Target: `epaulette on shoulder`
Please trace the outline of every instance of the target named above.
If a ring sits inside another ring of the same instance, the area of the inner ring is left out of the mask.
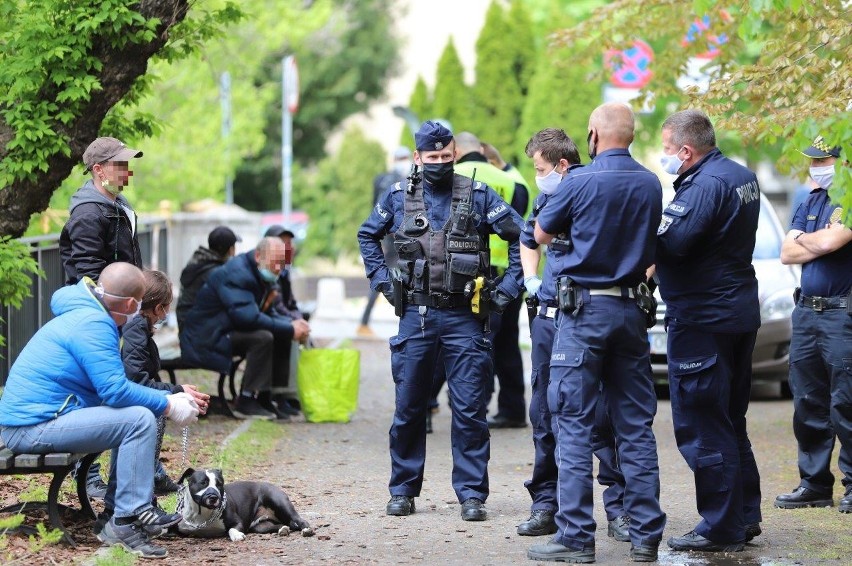
[[[479,181],[475,181],[475,183],[473,187],[472,188],[473,190],[477,190],[484,191],[486,186],[485,184]]]
[[[397,181],[399,182],[394,183],[392,187],[392,192],[396,191],[403,190],[402,182],[401,182]]]

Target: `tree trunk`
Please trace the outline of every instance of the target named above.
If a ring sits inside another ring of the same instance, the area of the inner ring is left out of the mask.
[[[102,90],[93,93],[92,98],[76,118],[67,125],[55,124],[57,131],[69,139],[70,155],[56,154],[47,158],[47,171],[36,171],[36,178],[31,181],[16,181],[0,190],[0,235],[19,237],[26,231],[32,215],[46,210],[53,193],[81,160],[85,148],[97,137],[102,123],[108,111],[127,94],[137,79],[146,73],[149,59],[167,43],[170,29],[185,18],[189,5],[189,0],[140,0],[138,12],[146,18],[158,18],[161,22],[157,29],[156,37],[149,44],[128,44],[122,49],[113,48],[107,41],[97,42],[93,45],[93,54],[104,63],[99,78]],[[0,121],[0,160],[7,155],[6,145],[12,138],[14,133],[5,122]],[[46,97],[55,97],[55,92],[46,92]]]

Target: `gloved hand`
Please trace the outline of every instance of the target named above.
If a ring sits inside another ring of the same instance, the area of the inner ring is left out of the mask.
[[[511,298],[499,289],[494,289],[490,295],[491,311],[499,314],[503,313],[507,305],[511,302]]]
[[[394,301],[393,290],[393,286],[389,283],[383,283],[377,288],[383,295],[387,301],[391,306],[396,306]]]
[[[199,411],[199,407],[191,395],[185,392],[171,394],[166,396],[168,404],[166,412],[167,417],[181,427],[197,422]]]
[[[543,281],[536,275],[531,276],[524,278],[524,285],[530,297],[535,296]]]

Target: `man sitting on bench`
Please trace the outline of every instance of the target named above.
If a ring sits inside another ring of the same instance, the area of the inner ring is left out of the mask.
[[[246,364],[241,391],[234,408],[234,414],[243,417],[289,419],[289,415],[272,402],[271,395],[272,384],[281,382],[280,376],[288,376],[291,341],[305,341],[311,329],[306,321],[285,316],[271,308],[278,293],[276,281],[285,264],[286,245],[278,238],[264,237],[255,250],[238,255],[212,271],[187,316],[179,334],[182,360],[196,366],[224,373],[229,373],[234,354],[246,357]]]
[[[146,558],[161,558],[167,555],[166,549],[150,544],[149,534],[158,534],[181,519],[180,514],[168,514],[152,505],[155,449],[157,438],[156,416],[164,414],[180,426],[195,422],[199,411],[195,401],[186,393],[169,394],[137,384],[127,379],[119,348],[120,327],[138,315],[146,283],[141,271],[131,264],[119,262],[104,267],[97,284],[87,277],[75,285],[61,288],[52,297],[51,308],[56,317],[43,326],[27,344],[11,368],[0,403],[0,437],[12,452],[41,454],[53,452],[91,453],[112,450],[108,490],[105,499],[105,511],[112,516],[97,534],[99,540],[109,545],[117,545]]]

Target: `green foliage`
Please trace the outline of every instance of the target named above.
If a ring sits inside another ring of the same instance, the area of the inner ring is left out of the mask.
[[[328,257],[337,257],[342,254],[357,254],[358,245],[355,235],[358,229],[371,210],[373,201],[372,183],[375,176],[385,170],[386,153],[380,144],[368,139],[359,128],[350,128],[344,135],[344,139],[337,155],[322,160],[318,165],[315,177],[294,195],[309,214],[311,219],[308,235],[301,252],[307,256],[321,255]]]
[[[118,545],[106,548],[105,551],[94,556],[93,562],[93,566],[132,566],[138,563],[138,557]]]
[[[17,240],[7,236],[0,236],[0,305],[7,306],[20,307],[24,298],[31,296],[32,276],[45,276],[39,268],[35,260],[31,257],[29,247]],[[0,334],[0,346],[5,345],[5,337]]]
[[[434,114],[430,111],[432,106],[428,88],[422,77],[418,76],[417,80],[408,103],[408,108],[422,121],[429,118]],[[402,135],[400,139],[400,144],[409,147],[413,147],[413,140],[414,134],[406,124],[403,129]]]
[[[258,84],[271,84],[280,89],[281,59],[286,54],[296,54],[299,68],[301,96],[299,110],[293,117],[293,155],[297,165],[308,166],[325,155],[325,144],[330,133],[352,114],[364,110],[374,100],[382,95],[387,81],[396,70],[399,43],[392,34],[390,0],[367,0],[360,2],[329,0],[312,4],[290,0],[293,4],[310,5],[309,14],[323,6],[327,9],[324,20],[315,25],[298,20],[293,28],[307,28],[308,33],[297,40],[276,44],[276,48],[263,57],[263,64],[253,80]],[[235,202],[254,211],[279,207],[281,186],[281,108],[279,95],[266,109],[263,120],[256,123],[263,125],[264,144],[261,149],[244,153],[234,181]],[[307,208],[295,195],[292,206],[297,209]],[[298,181],[294,173],[294,188]]]
[[[623,49],[638,35],[655,47],[654,76],[643,92],[644,97],[654,96],[663,113],[687,107],[701,108],[710,115],[722,139],[738,138],[739,153],[754,158],[765,157],[773,160],[782,171],[803,171],[809,164],[798,152],[820,132],[832,145],[852,146],[852,110],[848,107],[852,76],[846,68],[852,56],[852,38],[848,8],[843,0],[762,0],[733,4],[711,0],[617,0],[596,11],[588,21],[559,33],[556,41],[570,49],[570,64],[588,66],[600,58],[602,51],[611,48]],[[719,56],[704,68],[713,77],[708,90],[702,93],[695,89],[680,90],[676,80],[684,73],[689,58],[708,49],[704,39],[682,46],[682,40],[691,22],[705,14],[710,15],[713,23],[709,34],[724,34],[727,39]],[[852,180],[848,168],[839,167],[831,194],[847,213],[846,223],[852,223]],[[720,13],[726,9],[729,18]]]
[[[437,66],[434,93],[431,108],[431,116],[421,116],[421,120],[440,118],[449,121],[454,131],[460,131],[470,129],[472,122],[472,117],[475,110],[475,106],[471,92],[464,79],[464,69],[451,37],[442,53]]]

